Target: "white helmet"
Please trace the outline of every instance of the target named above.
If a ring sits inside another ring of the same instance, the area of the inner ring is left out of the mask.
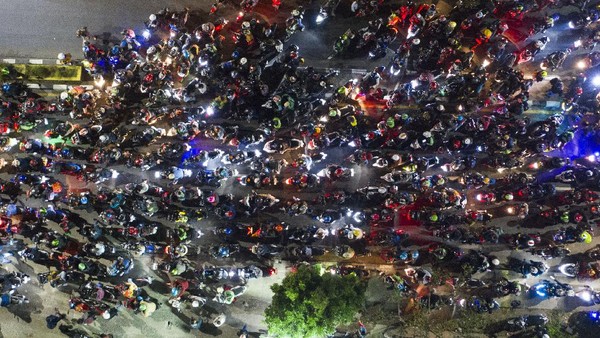
[[[240,64],[243,65],[245,65],[247,62],[248,61],[247,58],[243,57],[240,59]]]
[[[210,31],[210,27],[207,23],[203,23],[205,24],[201,24],[203,25],[201,26],[203,31],[206,32]]]
[[[417,39],[413,39],[412,42],[414,45],[419,45],[420,43],[420,39],[416,38]]]
[[[498,266],[500,263],[499,259],[495,258],[494,259],[493,258],[491,262],[493,264],[491,265]]]
[[[200,303],[199,305],[199,301],[195,300],[192,302],[192,307],[196,308],[199,307]]]
[[[57,57],[59,61],[60,60],[64,60],[66,59],[66,55],[63,53],[59,53]]]
[[[241,26],[242,29],[249,29],[250,27],[250,23],[248,21],[244,21]]]
[[[157,18],[155,14],[151,14],[149,17],[150,22],[151,21],[155,21]]]
[[[291,14],[291,15],[295,17],[300,15],[300,12],[296,9],[292,11]]]

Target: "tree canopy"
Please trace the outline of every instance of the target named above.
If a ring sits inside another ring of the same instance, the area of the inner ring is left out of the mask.
[[[322,275],[315,267],[303,266],[294,273],[287,275],[281,284],[272,285],[274,296],[271,304],[265,312],[269,333],[282,337],[302,338],[319,337],[324,337],[332,333],[338,325],[350,322],[362,307],[364,303],[366,285],[353,275],[343,276],[326,273]]]

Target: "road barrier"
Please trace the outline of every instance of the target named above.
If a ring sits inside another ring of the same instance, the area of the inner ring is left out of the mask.
[[[38,64],[2,64],[1,67],[8,69],[10,73],[18,79],[29,81],[74,82],[81,82],[82,70],[81,66],[50,65]]]

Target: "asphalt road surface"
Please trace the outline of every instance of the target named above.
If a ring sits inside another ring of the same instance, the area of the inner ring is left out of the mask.
[[[76,1],[64,0],[33,0],[29,1],[11,0],[3,0],[0,15],[0,57],[56,58],[59,52],[71,52],[76,58],[80,58],[81,40],[76,38],[75,33],[80,27],[87,26],[96,34],[101,35],[105,32],[116,37],[125,28],[130,27],[142,29],[144,21],[151,13],[155,13],[165,7],[180,10],[187,6],[193,9],[202,9],[206,11],[212,3],[210,0],[168,0],[154,1],[132,0],[125,1],[115,0],[80,0]]]
[[[79,56],[80,40],[75,37],[75,30],[86,25],[93,34],[116,37],[124,27],[141,28],[142,23],[150,14],[166,6],[177,9],[190,6],[193,11],[198,9],[207,10],[212,1],[165,0],[161,1],[143,1],[133,0],[126,2],[114,0],[95,1],[39,0],[22,1],[3,0],[3,9],[0,13],[0,57],[11,57],[55,58],[59,52],[70,51],[75,57]],[[307,12],[307,31],[296,34],[289,43],[297,43],[308,62],[332,67],[370,68],[372,64],[365,62],[365,58],[326,61],[334,41],[349,25],[358,28],[365,26],[367,19],[357,20],[342,17],[332,18],[322,26],[317,27],[309,22],[314,9],[314,2]],[[36,335],[42,330],[48,336],[43,318],[51,313],[54,307],[66,308],[65,295],[47,285],[42,292],[33,285],[29,285],[25,291],[32,303],[21,310],[16,307],[10,309],[15,317],[5,311],[0,313],[1,331],[6,337]],[[120,336],[181,336],[189,333],[186,327],[188,318],[171,310],[168,306],[162,306],[152,318],[144,319],[125,310],[121,314],[107,323],[101,319],[89,329],[95,332],[108,331]],[[225,311],[231,319],[221,331],[208,334],[230,337],[244,322],[249,324],[252,331],[264,328],[261,315],[270,298],[267,284],[280,280],[284,273],[284,266],[280,266],[279,274],[273,278],[251,282],[249,292],[240,298],[241,302],[229,307],[216,307],[214,311]],[[384,184],[376,178],[386,172],[373,168],[355,167],[357,175],[351,186],[343,186],[349,191],[368,184]],[[544,301],[534,300],[524,301],[526,307],[546,309],[559,308],[570,310],[581,305],[573,303],[577,299],[553,299]],[[566,48],[573,35],[568,31],[559,39],[559,33],[555,30],[548,33],[553,41],[537,60],[539,62],[544,55],[553,51]],[[116,184],[152,178],[151,173],[141,173],[136,169],[123,168],[118,168],[122,174]],[[528,253],[488,247],[462,246],[466,249],[471,248],[482,249],[503,258],[508,257],[531,258]],[[232,179],[218,191],[240,197],[250,192],[250,188],[241,186]],[[200,226],[206,235],[195,244],[199,246],[208,246],[216,241],[211,231],[217,224],[204,220]],[[328,149],[328,163],[339,161],[349,154],[352,148]],[[281,217],[292,226],[316,223],[307,216],[293,218]],[[517,227],[506,227],[507,220],[500,218],[492,221],[490,225],[504,226],[506,232],[528,231]],[[296,191],[274,190],[260,192],[271,193],[282,199],[289,199],[292,194],[300,196]],[[144,262],[140,261],[133,276],[154,275]],[[574,254],[592,247],[580,244],[570,245]],[[225,265],[245,264],[249,261],[228,261],[219,263]],[[203,140],[204,147],[220,146]],[[539,93],[543,92],[543,84],[536,84]],[[554,269],[544,277],[558,275]],[[302,197],[308,199],[312,197],[310,193],[303,193]],[[261,219],[266,219],[275,215],[263,214]],[[515,272],[509,275],[514,279],[520,278]],[[153,292],[165,294],[165,290],[158,289]],[[531,285],[535,280],[521,280]],[[174,323],[169,329],[166,325],[167,321]],[[558,259],[549,263],[555,267]],[[72,313],[68,318],[80,317]],[[89,221],[93,221],[94,215],[89,215]],[[414,228],[415,236],[421,230]],[[374,64],[387,64],[384,60]],[[7,264],[6,270],[14,269]],[[596,237],[594,244],[600,243]],[[17,263],[16,268],[24,268]],[[23,324],[29,320],[32,324]],[[567,25],[564,21],[559,25]]]

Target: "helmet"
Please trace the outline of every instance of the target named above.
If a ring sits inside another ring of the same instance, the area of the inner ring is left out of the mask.
[[[386,123],[387,127],[392,128],[395,126],[395,122],[393,117],[388,117],[388,120],[387,118]]]
[[[192,307],[196,308],[199,307],[200,304],[199,301],[195,300],[192,302]]]
[[[82,262],[78,264],[78,269],[82,271],[86,269],[87,267],[85,263]]]
[[[149,17],[150,22],[151,21],[155,21],[157,18],[155,14],[151,14]]]
[[[414,45],[419,45],[420,43],[420,39],[416,38],[417,39],[413,39],[412,42]]]
[[[504,199],[508,200],[510,200],[508,201],[513,200],[514,196],[510,193],[508,193],[504,195]]]
[[[201,27],[202,31],[206,32],[210,31],[210,26],[206,23],[202,24]]]
[[[239,62],[240,62],[241,65],[245,65],[247,62],[248,61],[247,58],[243,57],[242,57]]]
[[[57,58],[59,59],[57,60],[64,60],[66,59],[66,55],[63,53],[59,53]]]
[[[291,13],[291,15],[295,17],[300,15],[300,12],[296,9],[294,9]]]
[[[429,217],[430,221],[435,222],[437,222],[439,220],[439,216],[438,218],[437,214],[434,214]]]
[[[249,29],[250,27],[250,23],[248,21],[244,21],[241,26],[242,29]]]
[[[457,24],[455,21],[450,21],[448,24],[449,27],[451,28],[455,28]]]
[[[532,275],[533,274],[537,274],[539,270],[535,267],[531,267],[530,271]],[[531,246],[532,246],[534,245],[529,245]],[[531,242],[533,242],[532,240]],[[527,243],[529,244],[529,242]]]
[[[54,247],[58,247],[60,243],[61,242],[57,239],[55,239],[51,241],[51,246]]]

